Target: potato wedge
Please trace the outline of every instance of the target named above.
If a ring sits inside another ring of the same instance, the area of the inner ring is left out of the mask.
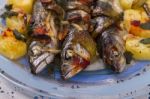
[[[146,2],[148,5],[149,8],[150,6],[150,0],[146,0]]]
[[[132,25],[131,26],[129,33],[133,34],[133,35],[147,38],[150,38],[150,30],[145,30],[139,27]]]
[[[140,42],[143,38],[137,37],[129,37],[131,38],[127,38],[126,43],[126,50],[132,53],[134,58],[138,60],[150,60],[150,44],[144,44]]]
[[[124,10],[128,9],[137,8],[141,7],[145,2],[147,0],[119,0],[120,2],[120,4]]]
[[[25,12],[26,13],[31,13],[32,12],[32,8],[33,6],[34,0],[8,0],[8,4],[12,4],[13,6],[13,8],[18,8]]]
[[[133,1],[135,0],[119,0],[120,2],[120,4],[124,10],[129,9],[133,8],[132,7]]]
[[[24,22],[23,18],[15,16],[8,18],[6,18],[6,26],[12,30],[16,30],[15,29],[19,32],[25,34],[26,34],[26,32],[27,30],[25,25]]]
[[[146,30],[141,28],[140,25],[140,24],[145,23],[149,20],[148,16],[147,15],[143,9],[137,9],[139,10],[135,9],[137,10],[133,9],[135,10],[132,9],[128,9],[130,10],[126,10],[124,14],[124,21],[123,22],[124,26],[128,32],[136,36],[138,36],[146,38],[150,38],[150,30]]]
[[[15,60],[20,58],[26,54],[27,47],[26,43],[23,42],[16,39],[15,38],[12,34],[11,32],[7,32],[7,34],[5,31],[5,35],[1,35],[0,38],[0,54],[5,56],[6,57],[10,59]]]

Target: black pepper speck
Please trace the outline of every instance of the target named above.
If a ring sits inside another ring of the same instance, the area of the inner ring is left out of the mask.
[[[2,71],[0,72],[3,74],[6,72]]]
[[[0,90],[0,93],[4,93],[3,89],[1,92]]]
[[[77,88],[79,88],[81,87],[77,85]]]
[[[14,92],[10,92],[13,94],[14,94]]]
[[[74,85],[72,85],[71,88],[74,89]]]
[[[143,72],[146,72],[146,69],[144,67]]]
[[[138,73],[134,76],[140,76],[140,73]]]

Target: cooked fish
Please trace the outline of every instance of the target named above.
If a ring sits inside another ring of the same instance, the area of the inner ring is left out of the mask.
[[[75,26],[73,26],[70,30],[69,34],[68,35],[65,40],[63,48],[61,55],[62,63],[61,69],[62,71],[62,75],[64,79],[68,79],[74,76],[80,72],[88,66],[92,60],[96,55],[96,44],[93,40],[92,38],[87,31],[82,30],[82,27],[81,30]]]
[[[29,43],[28,51],[29,61],[31,64],[31,69],[32,73],[36,74],[41,72],[45,67],[53,61],[55,55],[59,52],[58,47],[58,38],[57,40],[58,32],[58,27],[55,22],[55,20],[59,17],[56,17],[56,15],[45,9],[46,8],[42,5],[43,1],[44,0],[40,0],[42,1],[42,3],[38,0],[37,0],[34,5],[32,18],[31,23],[31,29],[32,33],[30,34],[32,38],[30,45]]]
[[[126,59],[124,55],[125,51],[124,45],[125,47],[125,42],[124,42],[122,34],[124,34],[124,31],[119,30],[117,27],[110,27],[109,29],[105,30],[99,38],[98,42],[98,46],[100,46],[99,48],[99,52],[105,64],[110,67],[110,68],[116,72],[121,72],[125,69],[126,65]]]

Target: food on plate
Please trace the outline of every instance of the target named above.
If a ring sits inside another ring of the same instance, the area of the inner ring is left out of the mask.
[[[103,16],[95,17],[94,20],[93,18],[91,23],[93,28],[94,28],[92,32],[91,33],[92,37],[95,38],[99,35],[101,35],[102,32],[109,27],[115,23],[115,21],[111,18],[107,16],[101,15]]]
[[[122,13],[123,10],[122,9],[120,5],[119,0],[96,0],[96,1],[93,6],[92,12],[92,16],[96,16],[103,15],[109,16],[115,19],[119,18]]]
[[[13,16],[9,18],[6,18],[6,24],[8,28],[12,30],[16,30],[21,33],[25,35],[27,35],[27,25],[24,21],[24,17],[22,16],[18,17],[20,16]]]
[[[53,13],[52,12],[47,10],[43,7],[42,2],[39,1],[41,0],[37,0],[34,5],[33,12],[30,25],[32,27],[31,30],[30,34],[29,34],[31,37],[32,38],[29,45],[28,52],[29,61],[31,65],[31,69],[32,73],[37,74],[41,72],[44,68],[54,60],[55,55],[59,52],[58,49],[58,38],[57,40],[58,32],[58,28],[55,22],[55,19],[56,21],[58,17]]]
[[[69,0],[62,0],[61,2],[60,0],[60,5],[64,8],[65,14],[64,20],[70,22],[70,23],[74,23],[77,24],[85,30],[89,30],[90,23],[91,17],[90,12],[91,14],[91,10],[90,7],[92,6],[93,0],[88,0],[84,1],[80,0],[75,1],[73,0],[67,1]]]
[[[2,35],[0,35],[0,54],[4,55],[5,56],[10,59],[14,60],[18,59],[22,57],[26,54],[27,48],[27,46],[25,42],[23,41],[17,40],[14,35],[13,31],[9,30],[6,30],[2,32]]]
[[[125,70],[127,65],[133,60],[146,60],[150,61],[150,7],[150,0],[24,0],[20,1],[16,0],[8,0],[8,3],[5,7],[5,12],[1,15],[2,21],[4,26],[1,27],[3,32],[0,35],[0,54],[1,54],[11,59],[18,59],[27,54],[29,63],[30,63],[31,71],[34,74],[38,74],[42,72],[46,67],[52,64],[56,64],[55,61],[59,59],[58,66],[64,80],[70,79],[82,71],[92,63],[100,58],[106,66],[108,68],[112,70],[117,73],[119,73]]]
[[[121,7],[125,10],[127,9],[138,8],[142,6],[147,0],[119,0],[120,2]]]
[[[126,41],[126,46],[125,46],[127,51],[131,52],[132,53],[134,58],[140,60],[150,60],[150,38],[144,38],[132,36],[130,37],[128,37]]]
[[[146,28],[147,27],[149,26],[147,25],[149,22],[149,18],[145,11],[142,9],[138,10],[134,9],[128,9],[130,10],[126,10],[124,13],[124,22],[123,22],[125,27],[129,33],[130,33],[136,36],[144,37],[149,38],[150,36],[150,29]]]
[[[111,67],[114,71],[118,72],[122,72],[125,69],[126,65],[126,59],[124,55],[125,51],[125,41],[123,40],[123,36],[121,36],[125,34],[124,31],[120,30],[116,27],[110,27],[110,28],[105,30],[100,36],[98,39],[98,42],[97,43],[99,47],[100,45],[99,49],[99,53],[101,53],[101,56],[103,60],[106,65],[106,66],[110,66],[110,69]]]
[[[81,30],[75,26],[72,26],[69,31],[68,35],[65,40],[64,43],[61,55],[62,63],[61,67],[62,73],[62,75],[64,79],[68,79],[72,77],[83,70],[84,69],[89,65],[94,58],[95,56],[96,58],[96,53],[97,49],[96,48],[96,44],[92,38],[87,31],[81,29]]]
[[[11,4],[13,7],[13,9],[18,9],[26,13],[31,13],[32,12],[32,8],[33,6],[34,0],[20,0],[22,1],[14,0],[8,0],[8,4]]]
[[[25,12],[20,12],[20,10],[16,10],[12,8],[12,5],[6,5],[5,8],[6,11],[0,16],[4,19],[5,19],[6,23],[5,23],[7,28],[11,29],[12,30],[16,30],[20,33],[25,34],[23,35],[27,35],[27,31],[29,31],[27,29],[29,21],[31,16],[28,14],[23,13]]]

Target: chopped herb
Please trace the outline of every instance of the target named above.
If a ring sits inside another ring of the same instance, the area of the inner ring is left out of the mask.
[[[126,63],[129,64],[130,64],[133,58],[133,54],[131,52],[127,51],[124,53],[124,55],[126,59]]]
[[[144,44],[150,44],[150,38],[145,38],[147,39],[142,39],[140,42]]]
[[[5,5],[5,9],[8,11],[10,11],[11,10],[13,5],[11,4],[7,5]]]
[[[25,42],[26,41],[26,37],[22,34],[17,31],[18,30],[13,30],[13,33],[16,39],[21,40]]]
[[[14,16],[18,16],[18,13],[13,11],[7,11],[5,12],[0,16],[5,19],[5,18]]]
[[[27,31],[28,35],[31,35],[33,31],[33,27],[30,23],[28,26],[27,24]]]
[[[150,30],[150,22],[148,22],[140,24],[140,26],[141,28],[146,30]]]
[[[32,33],[34,28],[34,19],[30,18],[29,22],[27,26],[27,32],[29,36],[30,34],[30,37]]]

